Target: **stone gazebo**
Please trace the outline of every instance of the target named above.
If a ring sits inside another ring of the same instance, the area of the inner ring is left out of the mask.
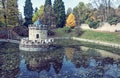
[[[47,36],[48,32],[48,26],[46,25],[42,25],[41,21],[40,20],[39,18],[37,21],[35,21],[33,25],[29,25],[29,37],[27,38],[22,38],[20,42],[19,49],[25,51],[45,51],[53,48],[54,39],[52,38],[48,38],[48,34]]]

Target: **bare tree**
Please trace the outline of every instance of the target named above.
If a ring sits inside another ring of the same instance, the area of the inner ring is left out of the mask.
[[[118,0],[92,0],[92,4],[100,11],[97,12],[100,12],[101,17],[103,15],[102,19],[103,18],[102,20],[104,21],[107,21],[108,17],[114,14],[113,9],[114,3]]]

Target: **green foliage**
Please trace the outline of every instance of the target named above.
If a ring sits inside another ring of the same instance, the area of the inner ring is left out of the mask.
[[[66,27],[63,28],[65,33],[66,31],[67,33],[71,32],[71,28],[69,27],[64,26]]]
[[[86,6],[88,5],[86,5],[82,2],[80,2],[73,10],[73,12],[76,18],[77,25],[79,25],[83,23],[85,23],[85,22],[89,17],[90,19],[90,13],[91,15],[89,7]]]
[[[25,2],[24,11],[25,21],[24,25],[27,26],[30,24],[32,24],[32,19],[33,13],[33,9],[31,0],[26,0]]]
[[[65,10],[64,2],[61,0],[55,0],[54,3],[54,11],[56,16],[56,20],[55,23],[56,21],[56,26],[59,27],[63,27],[65,24],[65,19],[66,21],[65,17],[66,19]]]
[[[99,21],[95,21],[92,19],[88,18],[86,21],[86,22],[90,27],[91,28],[97,28],[99,25]]]
[[[0,21],[0,27],[5,26],[5,24],[4,23]]]
[[[120,44],[120,35],[116,33],[100,32],[87,30],[85,31],[84,32],[81,36],[81,38],[83,38],[93,40],[103,41],[107,42]]]
[[[7,0],[7,5],[6,9],[7,13],[6,11],[7,23],[10,25],[18,25],[18,14],[19,16],[18,7],[17,0]]]
[[[73,14],[73,12],[72,8],[68,8],[67,11],[66,17],[67,16],[68,17],[72,12]]]
[[[115,25],[120,22],[120,17],[114,16],[110,16],[107,20],[109,24],[113,25],[114,24]]]
[[[32,21],[35,22],[37,19],[42,17],[44,12],[44,6],[42,4],[39,9],[35,11],[34,15],[33,13]]]
[[[43,6],[52,5],[51,0],[45,0],[45,5]]]
[[[44,7],[44,12],[43,19],[43,23],[49,26],[50,27],[51,26],[52,18],[54,15],[53,16],[54,12],[51,4],[51,0],[46,0]],[[48,1],[50,2],[47,2]]]

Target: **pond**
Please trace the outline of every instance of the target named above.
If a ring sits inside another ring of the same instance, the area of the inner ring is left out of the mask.
[[[83,46],[79,46],[75,47],[62,47],[52,51],[44,52],[28,52],[18,51],[20,50],[16,49],[16,52],[0,52],[0,78],[120,78],[120,56],[104,50],[96,49]],[[10,49],[7,48],[6,51],[10,50]],[[2,50],[5,51],[3,48],[4,48],[3,46]],[[15,51],[13,50],[11,50],[11,51]]]

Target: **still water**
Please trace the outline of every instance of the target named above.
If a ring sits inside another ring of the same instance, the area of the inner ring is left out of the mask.
[[[79,46],[77,47],[66,47],[57,49],[53,51],[45,52],[22,52],[24,51],[2,53],[0,55],[0,78],[120,78],[120,56],[103,50],[100,50],[87,47]]]

